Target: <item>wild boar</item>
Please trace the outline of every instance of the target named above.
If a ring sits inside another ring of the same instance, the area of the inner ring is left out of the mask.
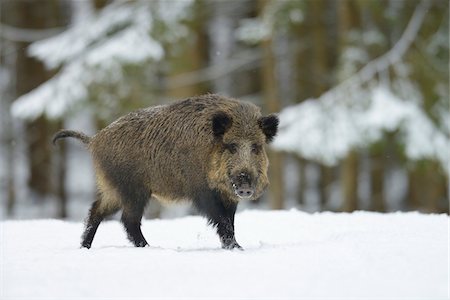
[[[85,144],[92,155],[95,169],[98,193],[97,198],[90,209],[81,243],[82,247],[90,248],[97,229],[104,218],[122,209],[121,219],[129,240],[137,247],[143,247],[148,244],[141,231],[141,221],[146,204],[151,196],[163,202],[191,201],[197,210],[208,219],[208,223],[215,227],[224,249],[243,248],[236,242],[234,230],[234,216],[239,200],[254,200],[260,197],[268,185],[267,171],[268,161],[264,146],[276,136],[279,121],[276,115],[262,116],[259,108],[253,104],[213,94],[190,98],[170,104],[146,108],[129,113],[114,122],[91,137],[80,132],[69,130],[61,130],[53,137],[53,143],[62,138],[70,137],[78,139]]]

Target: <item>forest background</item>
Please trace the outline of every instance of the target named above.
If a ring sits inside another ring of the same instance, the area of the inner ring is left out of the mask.
[[[52,136],[59,128],[77,129],[92,134],[125,113],[138,108],[166,103],[199,94],[216,93],[254,102],[266,113],[278,112],[281,120],[279,135],[270,148],[270,190],[257,203],[245,203],[242,208],[275,209],[297,208],[308,212],[369,210],[382,212],[415,210],[428,213],[449,213],[450,139],[449,78],[449,2],[445,0],[416,1],[412,0],[247,0],[235,1],[189,0],[119,1],[97,0],[0,0],[0,200],[3,218],[66,218],[79,220],[84,217],[95,195],[94,177],[89,154],[77,143],[62,143],[56,148],[50,144]],[[162,207],[152,200],[146,213],[147,218],[180,216],[193,213],[188,206]]]

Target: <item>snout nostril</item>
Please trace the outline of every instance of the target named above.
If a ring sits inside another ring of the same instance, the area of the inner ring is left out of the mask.
[[[252,196],[253,194],[253,190],[251,189],[245,188],[241,188],[236,190],[236,193],[238,196],[247,198]]]

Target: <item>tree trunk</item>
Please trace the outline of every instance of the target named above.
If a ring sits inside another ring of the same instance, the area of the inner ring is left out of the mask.
[[[299,172],[299,177],[297,195],[297,203],[302,206],[304,205],[306,201],[305,197],[307,185],[306,170],[307,165],[307,161],[297,156],[296,155],[296,159]]]
[[[234,21],[235,23],[236,13],[232,11],[236,6],[240,5],[239,1],[212,1],[212,14],[207,26],[208,30],[209,44],[209,61],[211,65],[221,64],[225,63],[230,58],[235,47],[235,41],[233,27]],[[217,93],[220,93],[225,95],[232,96],[234,91],[233,84],[233,77],[229,74],[212,80],[212,90]]]
[[[313,96],[317,98],[329,88],[329,85],[327,83],[327,55],[326,28],[325,23],[324,12],[326,8],[323,0],[316,0],[310,2],[311,6],[312,21],[313,51],[313,63],[312,76],[314,79],[314,92]]]
[[[350,151],[347,156],[344,160],[342,167],[342,176],[341,174],[342,182],[343,198],[342,211],[349,212],[354,211],[358,209],[358,190],[357,192],[358,184],[358,154],[354,151]]]
[[[358,155],[355,150],[351,150],[347,155],[342,164],[341,176],[343,196],[342,210],[348,212],[355,211],[358,207],[358,196],[357,192],[358,184]],[[351,30],[359,26],[359,13],[355,6],[357,3],[346,0],[342,0],[338,2],[337,13],[338,13],[339,39],[339,44],[340,56],[342,59],[342,53],[345,49],[348,43],[348,35]],[[338,80],[346,80],[342,76],[338,76]]]
[[[1,101],[3,102],[1,107],[5,109],[1,112],[1,124],[3,132],[2,133],[2,139],[0,142],[4,148],[4,161],[2,164],[4,175],[4,184],[2,184],[2,188],[5,188],[6,204],[6,215],[10,217],[13,216],[14,212],[15,203],[16,203],[14,180],[15,174],[15,146],[13,132],[13,126],[10,114],[9,114],[11,102],[6,95]]]
[[[14,213],[14,208],[16,200],[14,184],[15,168],[15,154],[14,132],[13,121],[10,112],[10,107],[15,96],[15,92],[13,88],[15,84],[14,80],[15,76],[15,67],[14,42],[2,39],[0,46],[0,64],[6,73],[7,82],[2,82],[2,89],[0,95],[0,147],[2,147],[2,155],[0,163],[0,167],[2,170],[2,178],[0,178],[0,186],[1,198],[5,197],[6,207],[6,215],[11,217]],[[6,24],[13,24],[13,20],[11,20],[14,16],[5,12],[10,8],[10,4],[0,0],[0,20]],[[0,31],[2,30],[0,26]]]
[[[437,162],[433,162],[429,161],[431,162],[427,162],[425,173],[426,183],[424,187],[425,191],[423,207],[424,207],[426,212],[433,213],[439,213],[443,211],[445,207],[446,197],[446,184],[445,175],[441,174],[439,165]]]
[[[420,187],[420,177],[419,173],[418,168],[416,165],[415,167],[408,170],[408,189],[406,198],[405,202],[406,204],[406,208],[410,210],[415,210],[419,209],[420,205],[420,198],[421,198],[419,185]]]
[[[49,146],[50,139],[49,132],[49,124],[44,118],[40,118],[27,124],[25,138],[28,142],[29,162],[29,174],[28,187],[38,195],[44,197],[50,194],[52,190],[51,179],[52,174],[50,166],[51,156]],[[62,4],[57,1],[28,1],[19,0],[15,1],[2,1],[1,6],[1,17],[2,21],[11,26],[23,29],[42,29],[59,26],[61,22],[58,18]],[[13,57],[14,61],[9,62],[11,71],[10,90],[10,98],[14,99],[30,91],[48,79],[50,75],[44,68],[42,64],[35,59],[28,56],[27,51],[30,42],[15,41],[4,42],[11,44],[15,51],[11,51],[6,57]],[[14,146],[13,125],[10,121],[9,127],[4,129],[9,131],[7,139],[8,154],[6,163],[8,171],[8,180],[7,187],[8,191],[7,212],[10,216],[13,212],[15,199],[14,180]],[[8,112],[11,103],[7,103]]]
[[[327,166],[321,164],[319,167],[320,167],[319,188],[319,199],[320,209],[322,210],[326,210],[328,201],[329,200],[330,188],[333,181],[333,169]]]
[[[442,172],[437,162],[427,161],[422,161],[417,163],[414,167],[408,171],[408,189],[405,201],[407,210],[417,210],[428,213],[437,213],[448,212],[447,187],[448,182],[445,175]]]
[[[50,145],[51,135],[48,121],[42,117],[38,118],[38,119],[27,124],[27,134],[28,148],[30,175],[28,181],[28,186],[35,194],[39,200],[43,200],[46,196],[50,195],[52,190],[51,181],[51,162],[51,153]]]
[[[310,2],[312,19],[312,44],[313,48],[312,65],[312,76],[314,80],[313,84],[314,88],[313,93],[313,97],[316,98],[320,97],[323,93],[331,87],[328,80],[329,75],[327,69],[328,65],[327,44],[327,37],[325,17],[324,12],[328,9],[324,0],[316,0]],[[332,182],[332,170],[328,167],[320,163],[319,168],[320,169],[318,186],[319,194],[319,202],[321,210],[325,209],[329,196],[329,187]]]
[[[381,212],[386,212],[386,205],[384,195],[384,169],[385,171],[383,154],[376,150],[373,150],[370,159],[371,167],[370,173],[371,189],[370,210]]]
[[[186,40],[181,40],[175,49],[168,49],[169,57],[169,62],[168,87],[166,92],[168,99],[180,99],[197,95],[202,94],[206,92],[205,84],[196,83],[187,85],[179,86],[171,84],[172,80],[178,75],[185,73],[191,72],[196,70],[200,70],[208,59],[207,45],[205,28],[207,28],[206,23],[204,5],[200,2],[195,2],[195,15],[192,21],[188,25],[194,33],[192,39]]]
[[[51,160],[50,141],[51,135],[49,122],[42,116],[36,120],[29,122],[26,127],[28,144],[30,176],[28,182],[29,187],[39,198],[43,198],[52,192],[51,177]],[[48,0],[46,1],[21,1],[19,0],[8,3],[9,9],[9,13],[13,16],[10,24],[19,28],[42,29],[53,27],[60,26],[61,2]],[[17,45],[16,68],[16,97],[29,92],[50,78],[51,74],[45,70],[43,64],[35,59],[28,56],[27,51],[30,42],[19,42]]]
[[[310,15],[307,14],[304,21],[294,25],[293,28],[294,35],[299,38],[294,39],[297,43],[294,45],[296,49],[296,59],[294,71],[295,83],[292,87],[295,89],[294,94],[294,98],[297,102],[292,104],[300,103],[307,99],[311,98],[313,93],[312,91],[311,76],[309,76],[312,58],[312,47],[307,47],[310,43],[309,36],[309,28],[312,21]],[[299,179],[297,193],[297,203],[301,206],[305,205],[306,199],[306,193],[307,181],[306,174],[307,160],[298,155],[296,157],[297,168],[299,173]]]
[[[263,51],[262,72],[262,84],[263,92],[264,108],[267,113],[272,113],[279,112],[281,107],[278,97],[278,87],[277,80],[275,75],[276,67],[274,55],[272,47],[272,37],[271,37],[261,42],[261,46]],[[270,188],[271,200],[271,209],[282,209],[284,206],[284,191],[283,168],[283,154],[270,150],[269,149],[268,154],[270,164],[269,171],[269,179],[271,184]],[[259,5],[261,15],[269,1],[266,0],[260,0]]]
[[[59,200],[58,217],[63,219],[68,217],[67,200],[67,194],[65,186],[66,176],[67,171],[66,167],[67,157],[67,148],[65,143],[59,143],[58,147],[57,162],[57,178],[56,182],[57,184],[56,191],[57,197]]]

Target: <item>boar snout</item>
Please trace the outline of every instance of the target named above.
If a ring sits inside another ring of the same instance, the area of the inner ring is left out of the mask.
[[[252,182],[251,177],[248,173],[244,172],[242,172],[233,178],[232,182],[235,194],[241,199],[250,199],[253,195],[255,190],[254,189],[252,185]]]

